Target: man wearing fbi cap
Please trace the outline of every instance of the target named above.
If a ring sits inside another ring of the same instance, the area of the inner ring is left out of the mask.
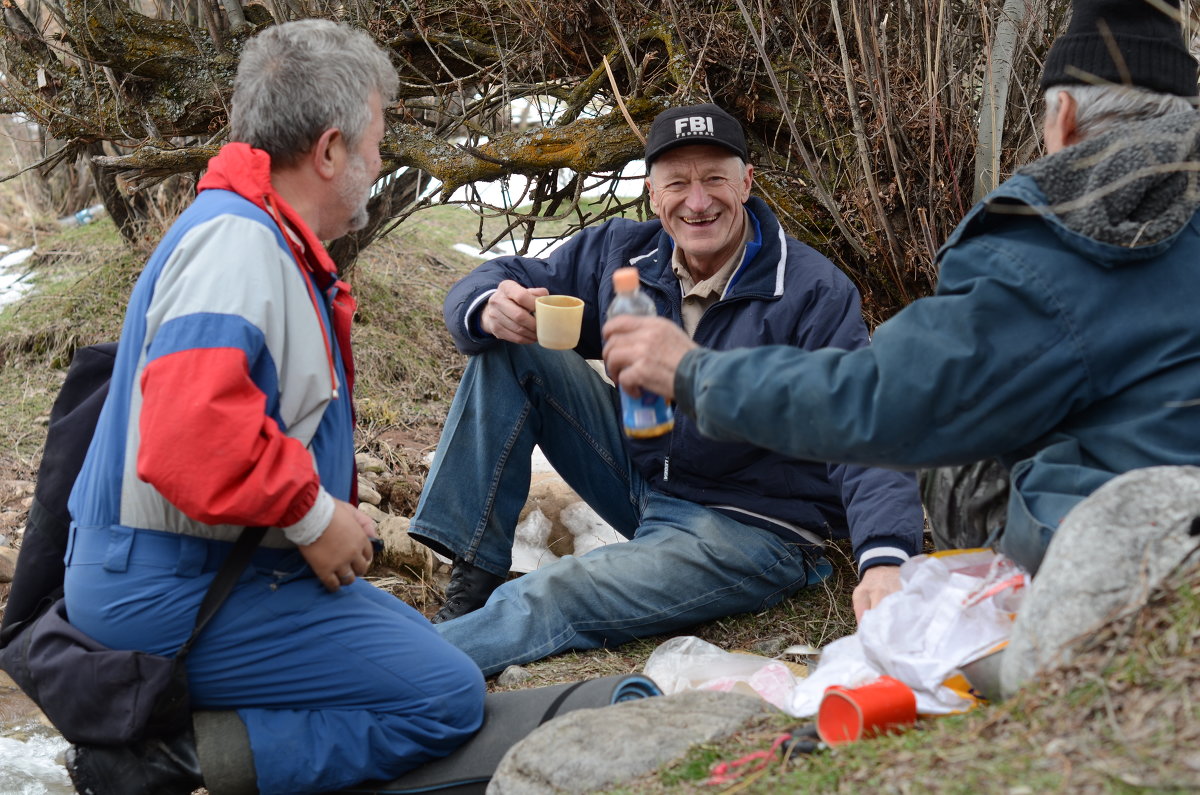
[[[1195,318],[1200,299],[1200,113],[1196,113],[1198,64],[1187,48],[1179,0],[1073,0],[1070,26],[1047,53],[1043,75],[1045,156],[1028,164],[972,208],[938,253],[939,281],[935,294],[915,301],[878,328],[868,348],[809,352],[780,347],[735,352],[706,349],[656,318],[618,319],[606,327],[606,365],[622,385],[672,397],[713,438],[767,446],[783,454],[903,467],[953,467],[988,459],[1012,485],[1005,501],[985,479],[954,477],[931,493],[944,495],[931,516],[938,541],[955,547],[991,543],[1035,574],[1046,557],[1061,571],[1068,560],[1085,561],[1108,576],[1094,583],[1095,592],[1113,592],[1117,563],[1135,566],[1140,589],[1152,548],[1149,530],[1137,539],[1122,537],[1120,562],[1060,531],[1067,516],[1095,491],[1124,473],[1163,466],[1200,466],[1200,325]]]
[[[847,278],[818,252],[786,235],[765,202],[751,196],[753,172],[742,127],[732,116],[713,104],[666,109],[651,124],[646,146],[647,188],[656,221],[617,219],[583,230],[545,259],[509,255],[486,262],[452,288],[445,302],[446,323],[459,349],[470,356],[410,531],[414,537],[455,560],[445,602],[434,620],[441,635],[468,653],[487,675],[567,649],[599,648],[773,605],[831,573],[822,548],[831,537],[850,537],[862,582],[856,596],[864,608],[876,599],[875,581],[921,549],[923,520],[914,477],[900,472],[793,459],[750,444],[717,442],[703,436],[689,417],[679,417],[671,432],[654,438],[627,439],[621,429],[616,390],[584,361],[602,355],[601,327],[614,294],[612,272],[632,265],[659,314],[707,349],[733,349],[767,345],[855,348],[868,344],[857,293]],[[516,525],[528,494],[533,446],[539,445],[556,470],[603,519],[629,540],[556,561],[506,583]],[[547,293],[579,296],[586,303],[580,340],[574,351],[550,351],[535,344],[534,300]]]

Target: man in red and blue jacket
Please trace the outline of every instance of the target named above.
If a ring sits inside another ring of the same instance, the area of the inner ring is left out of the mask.
[[[243,527],[270,528],[247,571],[191,651],[186,664],[194,713],[195,737],[153,738],[134,748],[73,747],[67,765],[79,791],[105,793],[188,793],[205,784],[211,792],[303,793],[337,789],[368,779],[388,779],[456,748],[482,721],[483,678],[467,657],[440,638],[416,610],[359,579],[372,559],[373,522],[353,506],[356,486],[349,331],[355,304],[321,243],[364,225],[366,200],[379,169],[384,107],[398,81],[386,56],[366,34],[323,20],[273,26],[245,47],[235,86],[231,142],[209,164],[196,200],[171,227],[141,275],[130,301],[107,401],[70,501],[72,524],[65,581],[68,616],[74,625],[109,647],[172,656],[189,635],[202,597]]]

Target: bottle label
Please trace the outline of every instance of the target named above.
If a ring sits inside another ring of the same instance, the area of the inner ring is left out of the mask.
[[[627,436],[638,438],[658,436],[671,430],[674,424],[673,407],[662,397],[656,394],[644,391],[639,398],[632,397],[621,390],[622,423]]]

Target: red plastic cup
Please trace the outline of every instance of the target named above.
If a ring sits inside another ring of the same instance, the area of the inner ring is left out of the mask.
[[[850,688],[834,685],[826,689],[819,707],[817,719],[817,731],[822,741],[831,746],[849,743],[894,730],[901,730],[913,724],[916,718],[916,698],[912,690],[902,682],[887,675],[856,688]]]

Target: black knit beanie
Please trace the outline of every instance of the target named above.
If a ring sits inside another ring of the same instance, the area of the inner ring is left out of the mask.
[[[1158,0],[1153,4],[1148,0],[1074,0],[1071,20],[1066,33],[1056,40],[1047,57],[1041,83],[1043,90],[1062,84],[1106,84],[1130,85],[1158,92],[1188,97],[1197,96],[1197,63],[1185,47],[1180,21],[1160,10],[1157,5],[1164,4],[1178,10],[1179,0]],[[1113,49],[1119,53],[1119,60],[1114,59]]]

